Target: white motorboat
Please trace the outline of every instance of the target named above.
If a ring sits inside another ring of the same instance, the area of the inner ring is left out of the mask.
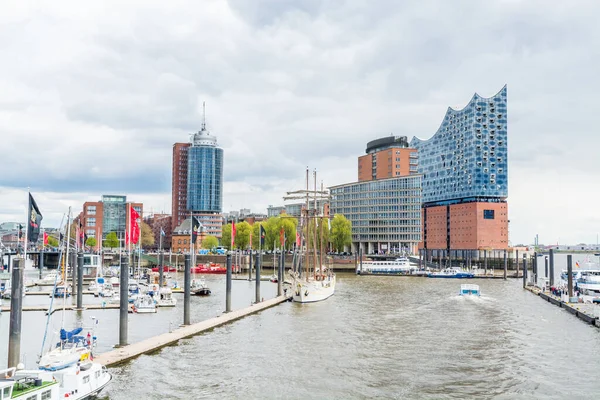
[[[113,296],[115,293],[115,291],[111,283],[105,283],[101,288],[99,291],[99,296],[104,297],[113,297]]]
[[[175,307],[177,302],[177,301],[172,295],[172,291],[169,287],[164,287],[160,289],[157,297],[155,297],[156,303],[157,306],[162,307]]]
[[[600,292],[600,272],[599,268],[594,270],[584,270],[578,271],[577,275],[575,280],[577,288],[583,293],[589,295],[598,295]]]
[[[134,302],[133,307],[133,311],[136,313],[156,313],[157,311],[156,304],[153,298],[149,295],[142,295],[137,298]]]
[[[53,285],[57,280],[57,273],[55,272],[51,272],[46,275],[40,280],[39,279],[38,284],[45,285]]]
[[[2,399],[14,399],[18,398],[27,399],[39,399],[43,398],[49,400],[57,400],[61,398],[59,391],[60,386],[54,379],[51,373],[36,370],[34,371],[19,370],[17,374],[16,368],[11,368],[0,370],[0,376],[4,377],[0,381],[0,393],[2,393]]]
[[[460,288],[460,292],[459,295],[464,296],[472,295],[476,296],[480,296],[480,289],[478,285],[474,284],[462,284]]]
[[[475,274],[469,271],[465,271],[457,267],[453,267],[451,268],[446,268],[439,272],[433,272],[426,275],[430,278],[453,278],[458,279],[473,278]]]
[[[211,294],[211,291],[207,286],[204,279],[195,279],[191,281],[190,290],[192,294],[199,296],[206,296]]]
[[[363,262],[362,266],[357,270],[357,274],[364,275],[410,275],[412,267],[411,266],[408,257],[399,257],[393,260],[371,261]]]

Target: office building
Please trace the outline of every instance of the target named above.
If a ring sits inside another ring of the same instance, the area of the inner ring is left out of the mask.
[[[103,195],[100,201],[96,202],[85,202],[83,205],[83,210],[78,217],[88,238],[105,239],[109,233],[115,232],[120,242],[124,246],[126,230],[129,230],[128,211],[128,206],[131,206],[142,218],[143,214],[143,204],[139,203],[127,202],[126,196],[120,195]]]
[[[275,217],[283,213],[285,213],[285,206],[277,206],[269,205],[267,208],[267,216],[268,218],[273,217]]]
[[[389,136],[369,142],[366,149],[366,154],[358,158],[358,182],[409,175],[417,172],[417,150],[408,147],[407,137],[403,136]]]
[[[211,230],[217,237],[221,237],[222,212],[223,164],[223,150],[217,146],[217,139],[205,128],[207,123],[203,122],[202,129],[193,135],[190,143],[174,143],[173,148],[172,195],[172,230],[176,228],[192,213],[211,221]]]
[[[418,151],[418,172],[422,175],[423,199],[423,247],[429,249],[504,249],[508,247],[508,229],[507,200],[508,192],[507,123],[507,91],[505,86],[500,92],[488,99],[475,94],[464,108],[457,110],[449,108],[437,132],[428,140],[413,138],[409,144]]]
[[[421,175],[414,174],[406,176],[355,182],[330,187],[330,206],[332,215],[343,214],[352,224],[352,244],[350,250],[354,252],[361,248],[364,254],[398,253],[405,252],[416,255],[418,244],[421,240]]]

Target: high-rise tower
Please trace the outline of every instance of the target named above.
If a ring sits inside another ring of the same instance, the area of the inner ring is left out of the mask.
[[[207,231],[207,235],[221,236],[223,171],[223,150],[217,144],[217,139],[206,128],[206,123],[204,118],[201,130],[191,136],[191,143],[176,143],[173,147],[173,186],[172,191],[173,229],[178,226],[192,213],[198,218]]]

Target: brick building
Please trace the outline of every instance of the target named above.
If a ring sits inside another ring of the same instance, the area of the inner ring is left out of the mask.
[[[172,221],[171,215],[167,214],[154,214],[144,218],[144,222],[145,222],[151,227],[153,234],[154,238],[154,242],[153,249],[159,249],[160,242],[161,236],[161,229],[164,231],[165,235],[162,239],[162,249],[169,249],[171,245],[171,241],[172,231],[171,227]]]

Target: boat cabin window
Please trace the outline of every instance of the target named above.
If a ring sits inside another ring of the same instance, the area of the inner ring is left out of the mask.
[[[90,376],[88,375],[83,377],[83,382],[84,384],[89,382],[90,378]]]
[[[10,386],[3,388],[3,399],[10,399],[11,397],[11,388]]]
[[[43,393],[42,392],[41,400],[48,400],[52,399],[52,395],[51,390],[48,390]]]
[[[38,398],[37,394],[30,396],[25,399],[27,400],[37,400]]]

